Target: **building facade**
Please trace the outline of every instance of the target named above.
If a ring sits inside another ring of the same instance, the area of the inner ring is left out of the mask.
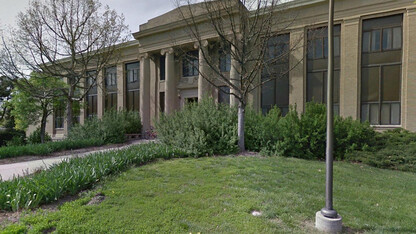
[[[335,10],[335,59],[334,110],[339,115],[363,121],[369,121],[376,129],[388,129],[400,127],[416,132],[416,5],[413,0],[337,0]],[[87,95],[85,108],[80,108],[78,121],[82,124],[87,118],[94,116],[100,117],[109,108],[136,110],[140,112],[145,132],[151,127],[162,112],[169,113],[182,108],[186,103],[199,100],[205,96],[212,96],[215,100],[233,105],[235,101],[230,96],[211,87],[199,74],[195,66],[199,66],[199,71],[209,69],[201,56],[202,50],[209,50],[209,39],[216,39],[214,34],[211,38],[207,37],[206,46],[197,46],[185,31],[186,25],[182,24],[177,9],[152,19],[140,26],[140,31],[133,33],[135,40],[126,44],[121,50],[121,59],[115,64],[110,64],[104,71],[100,71],[98,79],[105,85],[92,88]],[[284,63],[277,66],[292,67],[286,77],[266,84],[250,94],[249,103],[258,111],[266,112],[273,106],[278,106],[284,114],[292,104],[299,112],[303,111],[307,102],[326,102],[327,48],[328,43],[327,32],[328,5],[326,0],[296,0],[285,4],[285,14],[295,15],[295,21],[275,40],[284,41],[290,45],[295,43],[301,44],[291,51]],[[56,138],[61,138],[66,134],[64,115],[60,110],[48,119],[47,132]],[[218,60],[221,71],[232,76],[233,68],[230,56],[219,54]],[[225,86],[220,88],[228,92],[229,88]]]

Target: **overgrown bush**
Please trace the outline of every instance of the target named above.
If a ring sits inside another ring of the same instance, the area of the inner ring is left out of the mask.
[[[26,139],[25,141],[24,137],[20,136],[14,136],[11,140],[6,143],[6,146],[22,146],[26,144]]]
[[[326,146],[326,109],[325,105],[314,103],[308,103],[305,108],[305,112],[299,115],[293,107],[286,116],[279,120],[277,127],[279,133],[279,139],[272,148],[266,149],[267,152],[278,155],[308,159],[324,159]],[[334,147],[335,149],[334,154],[336,159],[343,160],[345,153],[355,150],[362,150],[367,148],[374,144],[375,138],[375,132],[368,123],[363,123],[347,118],[336,116],[334,123]]]
[[[140,116],[138,112],[120,111],[107,111],[101,119],[94,118],[86,121],[83,125],[77,125],[71,128],[71,130],[67,138],[71,140],[87,139],[91,139],[93,138],[101,140],[106,144],[117,143],[121,143],[125,141],[125,134],[140,133],[142,128]]]
[[[39,126],[35,131],[31,133],[27,139],[28,143],[31,144],[37,144],[41,143],[41,130]],[[50,135],[46,132],[45,133],[44,142],[48,142],[52,141],[52,139]]]
[[[178,147],[184,150],[188,153],[194,156],[201,156],[217,154],[229,154],[237,151],[237,114],[236,109],[221,104],[217,104],[211,99],[205,99],[198,103],[192,103],[188,104],[180,111],[167,115],[162,115],[156,125],[156,129],[157,135],[160,141],[170,146]]]
[[[27,177],[16,178],[10,181],[6,181],[0,182],[0,210],[11,210],[16,211],[22,208],[33,208],[43,204],[52,202],[66,195],[73,195],[83,190],[91,188],[92,185],[103,179],[103,177],[123,171],[133,165],[139,166],[158,158],[168,159],[187,156],[180,150],[174,149],[160,144],[150,143],[131,147],[127,149],[94,154],[84,158],[74,158],[54,166],[49,169]]]
[[[278,125],[281,117],[281,113],[279,108],[275,107],[269,111],[266,115],[264,115],[248,107],[246,111],[245,122],[245,140],[246,150],[258,152],[265,148],[269,148],[273,146],[278,140],[280,135]]]
[[[55,142],[49,142],[42,144],[31,144],[19,146],[8,146],[0,148],[0,159],[7,158],[29,155],[48,155],[52,153],[67,150],[71,150],[89,147],[93,146],[97,146],[104,145],[104,142],[100,139],[96,139],[91,139],[66,140]]]
[[[377,134],[375,146],[362,151],[354,151],[347,154],[346,159],[355,162],[361,162],[378,168],[398,170],[405,171],[416,172],[416,134],[402,129],[397,129]]]
[[[5,130],[0,130],[0,147],[7,145],[7,142],[11,141],[14,138],[19,138],[24,139],[25,137],[25,132],[20,130],[10,129],[3,129]]]

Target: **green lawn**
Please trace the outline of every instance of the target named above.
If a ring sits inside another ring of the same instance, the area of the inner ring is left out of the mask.
[[[325,163],[278,157],[214,157],[196,159],[178,159],[167,161],[161,161],[130,170],[118,176],[110,178],[83,198],[63,205],[58,212],[39,212],[22,217],[20,229],[26,228],[31,232],[40,232],[46,230],[55,230],[60,233],[135,233],[140,232],[191,233],[246,233],[313,232],[315,213],[324,206],[324,191]],[[344,218],[343,222],[350,232],[385,232],[416,233],[416,211],[415,207],[416,195],[416,174],[384,170],[341,162],[336,162],[334,166],[334,206]],[[105,193],[106,198],[102,204],[90,206],[85,206],[91,196],[99,192]],[[262,217],[255,217],[250,214],[254,209],[263,212]],[[16,225],[9,229],[19,230]]]

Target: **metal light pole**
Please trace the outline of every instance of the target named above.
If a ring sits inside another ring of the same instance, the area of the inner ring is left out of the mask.
[[[334,0],[329,0],[329,10],[328,33],[328,58],[327,97],[327,131],[326,154],[326,202],[325,207],[321,211],[322,215],[329,218],[337,218],[337,212],[333,208],[333,146],[334,142],[333,129],[333,89],[334,67],[334,38],[333,34],[334,8]]]
[[[328,66],[327,89],[327,131],[326,154],[326,202],[325,207],[316,213],[316,228],[322,231],[331,232],[340,232],[342,229],[342,219],[333,208],[333,147],[334,143],[333,128],[333,95],[334,61],[334,38],[333,34],[334,8],[334,0],[329,0],[329,10],[328,33]]]

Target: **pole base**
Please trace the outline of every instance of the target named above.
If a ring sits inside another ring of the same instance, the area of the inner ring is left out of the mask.
[[[316,218],[315,227],[320,231],[326,232],[329,233],[340,233],[342,230],[342,218],[339,214],[336,218],[328,218],[322,215],[321,211],[318,211],[316,214]]]

